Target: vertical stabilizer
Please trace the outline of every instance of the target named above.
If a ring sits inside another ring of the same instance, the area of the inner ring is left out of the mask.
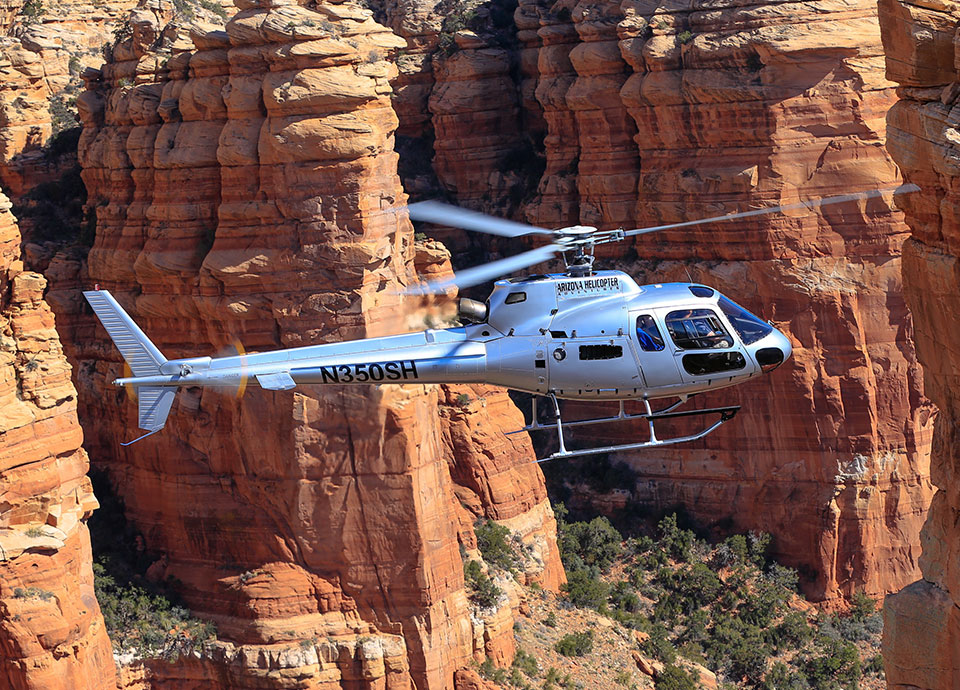
[[[96,290],[83,293],[133,373],[134,377],[157,376],[166,359],[109,292],[104,290]],[[142,385],[133,384],[137,389],[138,400],[139,428],[152,433],[158,431],[164,426],[172,405],[177,389],[172,387]]]
[[[138,377],[156,375],[160,373],[160,366],[167,360],[107,290],[96,290],[83,293],[132,371]]]

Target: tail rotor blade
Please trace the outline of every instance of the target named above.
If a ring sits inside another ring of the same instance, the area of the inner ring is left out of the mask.
[[[552,235],[552,231],[504,219],[492,217],[475,211],[468,210],[434,201],[425,201],[412,204],[408,206],[410,218],[414,220],[427,222],[508,237],[516,237],[533,234]]]
[[[133,402],[138,402],[138,396],[137,387],[130,383],[127,383],[123,385],[127,394]],[[124,360],[123,371],[123,378],[129,378],[133,377],[133,372],[129,364]]]
[[[902,194],[918,191],[919,187],[913,184],[908,184],[895,187],[882,188],[868,191],[811,200],[736,213],[694,220],[654,226],[626,231],[623,236],[634,236],[668,229],[695,226],[695,225],[732,220],[763,215],[780,213],[784,211],[805,208],[816,208],[833,204],[879,197],[890,192]]]
[[[563,246],[556,244],[550,244],[517,255],[466,269],[457,273],[452,279],[440,280],[409,288],[402,294],[414,294],[418,295],[442,293],[454,287],[464,288],[483,283],[546,261],[554,257],[556,253],[563,250]]]
[[[236,392],[236,399],[239,400],[243,397],[246,389],[249,376],[246,354],[245,350],[242,344],[239,340],[233,340],[233,346],[240,357],[241,365],[241,380]]]

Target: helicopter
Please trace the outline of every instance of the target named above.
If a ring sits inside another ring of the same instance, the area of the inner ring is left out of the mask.
[[[139,427],[148,433],[122,445],[130,445],[163,429],[178,389],[195,386],[242,386],[251,377],[262,389],[280,391],[306,385],[485,383],[532,394],[531,423],[511,433],[556,430],[559,449],[543,460],[650,448],[699,440],[734,418],[740,406],[679,410],[693,395],[738,384],[776,369],[792,355],[792,344],[786,335],[711,287],[694,282],[639,285],[622,270],[593,270],[595,246],[661,230],[875,197],[892,190],[914,191],[901,186],[634,230],[602,230],[584,225],[548,230],[431,201],[406,206],[411,219],[510,237],[545,236],[549,243],[517,255],[458,272],[454,277],[408,288],[405,294],[433,294],[480,284],[562,256],[565,271],[497,279],[485,303],[460,297],[457,310],[463,326],[224,357],[206,356],[167,360],[107,290],[95,289],[83,293],[133,374],[113,381],[116,386],[131,386],[137,391]],[[635,420],[646,420],[649,438],[632,443],[568,450],[563,428]],[[560,400],[619,401],[617,415],[563,422]],[[709,416],[713,421],[699,431],[683,436],[657,438],[655,423],[668,418]],[[537,397],[549,399],[552,422],[539,422]],[[623,404],[631,399],[643,403],[642,413],[627,413]],[[651,400],[677,400],[656,410]]]

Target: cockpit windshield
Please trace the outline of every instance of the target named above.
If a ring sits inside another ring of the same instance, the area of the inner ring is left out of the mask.
[[[720,296],[718,304],[745,345],[749,345],[759,341],[773,331],[773,327],[763,321],[727,298]]]

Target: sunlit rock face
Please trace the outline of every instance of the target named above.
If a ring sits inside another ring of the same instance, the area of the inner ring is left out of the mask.
[[[956,100],[960,89],[956,58],[958,15],[955,6],[935,3],[920,6],[888,0],[879,3],[888,78],[900,84],[899,99],[888,113],[888,149],[908,182],[918,185],[921,192],[904,197],[900,204],[912,234],[903,247],[903,284],[916,326],[915,338],[928,394],[940,410],[935,427],[930,473],[937,490],[921,535],[923,551],[919,561],[923,577],[885,601],[884,657],[888,688],[943,690],[960,686],[960,562],[958,558],[960,499],[957,482],[960,417],[960,354],[956,346],[960,243],[957,150],[959,117]]]
[[[871,2],[681,3],[521,0],[515,14],[515,37],[461,29],[446,49],[434,52],[430,70],[416,70],[416,96],[433,114],[428,126],[421,109],[397,108],[412,135],[430,130],[438,185],[465,206],[508,212],[544,228],[575,224],[632,228],[898,186],[897,166],[885,150],[885,112],[895,101],[894,84],[885,78],[876,6]],[[837,600],[858,590],[881,596],[917,577],[918,536],[932,493],[928,470],[933,408],[925,397],[900,280],[901,245],[909,230],[890,194],[823,207],[811,205],[730,223],[684,228],[601,248],[603,265],[627,270],[641,282],[700,281],[715,287],[791,335],[794,358],[770,376],[703,401],[704,405],[743,404],[739,418],[700,443],[615,455],[640,473],[633,497],[654,510],[684,509],[701,525],[723,531],[757,529],[775,534],[774,556],[800,569],[802,589],[814,600]],[[645,428],[599,427],[586,442],[606,444],[647,438]],[[430,24],[412,21],[420,53],[436,43]],[[544,161],[522,154],[526,134],[543,141]],[[575,499],[600,505],[606,500],[578,490]],[[504,44],[512,46],[512,61],[500,64]],[[676,425],[668,430],[683,435],[692,427]],[[596,414],[598,410],[580,406],[576,414]]]
[[[98,228],[86,264],[54,258],[55,303],[71,342],[89,451],[108,471],[133,521],[197,615],[215,621],[220,639],[212,652],[190,663],[124,669],[124,682],[136,683],[144,673],[157,688],[201,678],[208,688],[283,687],[294,676],[315,688],[451,688],[455,670],[487,656],[506,664],[513,657],[512,596],[493,611],[477,612],[464,591],[461,547],[475,554],[474,519],[487,516],[508,525],[529,548],[525,577],[555,591],[564,578],[555,543],[555,524],[528,438],[501,434],[524,423],[503,392],[479,387],[304,387],[291,392],[195,390],[181,391],[166,430],[126,449],[119,445],[137,435],[135,402],[109,383],[123,372],[118,353],[80,302],[78,288],[98,283],[114,293],[168,357],[295,346],[398,332],[420,324],[400,291],[419,271],[450,274],[443,251],[414,244],[393,148],[398,119],[390,101],[396,68],[389,58],[405,43],[355,4],[320,4],[310,10],[293,2],[243,2],[225,27],[171,21],[145,3],[130,15],[131,38],[119,43],[101,73],[87,72],[88,89],[78,102],[84,126],[79,156]]]
[[[94,592],[90,541],[86,521],[97,506],[87,475],[88,457],[81,447],[82,433],[77,417],[77,396],[49,306],[42,298],[46,282],[41,275],[25,271],[20,256],[20,235],[7,198],[0,192],[0,687],[30,690],[104,690],[115,687],[112,652]]]

